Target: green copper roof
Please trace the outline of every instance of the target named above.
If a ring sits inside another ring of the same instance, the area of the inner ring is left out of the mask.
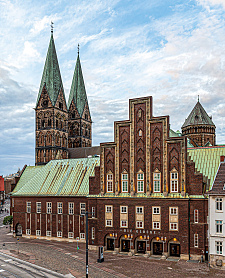
[[[44,86],[46,86],[47,92],[49,96],[53,106],[55,105],[58,95],[61,89],[62,89],[64,95],[64,92],[63,87],[59,66],[56,51],[53,37],[52,33],[51,36],[48,50],[44,68],[41,82],[36,106],[38,103]],[[65,94],[64,97],[65,99]]]
[[[67,159],[59,160],[53,160],[48,163],[43,167],[37,166],[32,168],[33,173],[32,174],[31,169],[25,170],[21,177],[21,178],[12,194],[14,196],[85,196],[89,194],[89,177],[95,174],[94,170],[97,165],[98,167],[100,163],[100,159],[98,158]]]
[[[79,54],[78,55],[74,73],[71,88],[68,103],[68,110],[70,106],[72,101],[73,100],[76,107],[80,116],[82,116],[85,105],[87,101],[87,97],[85,87],[80,61]]]
[[[192,125],[213,125],[214,127],[214,124],[212,120],[208,115],[204,108],[203,107],[200,103],[199,100],[197,103],[182,126],[182,128]]]
[[[195,162],[195,166],[196,170],[203,174],[204,176],[208,178],[210,186],[209,188],[210,190],[219,166],[220,164],[220,156],[225,156],[225,146],[215,146],[213,147],[208,147],[192,148],[188,149],[188,153],[192,161]]]

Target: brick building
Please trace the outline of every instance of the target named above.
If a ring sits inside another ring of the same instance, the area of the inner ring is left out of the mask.
[[[77,236],[83,241],[85,234],[84,210],[89,210],[89,245],[91,249],[102,244],[108,250],[113,252],[142,253],[147,255],[164,256],[175,256],[185,259],[197,259],[208,253],[207,226],[208,201],[204,194],[211,186],[219,164],[220,156],[225,154],[225,147],[217,146],[194,148],[186,137],[169,129],[169,116],[153,117],[152,112],[152,96],[138,99],[130,99],[129,104],[129,120],[115,122],[114,129],[114,142],[100,144],[100,157],[73,159],[53,160],[43,166],[27,167],[20,179],[12,195],[12,212],[14,220],[14,232],[23,236],[34,237],[58,238],[58,240],[74,240]]]

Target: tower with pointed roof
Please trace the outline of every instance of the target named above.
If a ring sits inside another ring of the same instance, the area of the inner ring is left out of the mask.
[[[190,143],[195,147],[214,146],[216,142],[215,141],[215,131],[216,127],[212,120],[212,117],[209,116],[201,104],[198,97],[198,100],[195,106],[182,126],[182,134],[190,139]]]
[[[64,90],[57,57],[53,35],[53,30],[51,30],[51,36],[46,59],[42,77],[39,92],[35,109],[36,113],[36,138],[35,161],[36,165],[42,165],[53,159],[64,159],[68,158],[68,114]]]
[[[81,66],[79,54],[79,44],[78,47],[78,54],[74,73],[68,102],[68,148],[85,147],[92,147],[92,123],[90,111],[88,103],[82,71]]]

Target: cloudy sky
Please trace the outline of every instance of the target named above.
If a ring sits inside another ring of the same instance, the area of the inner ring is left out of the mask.
[[[54,38],[65,92],[68,99],[77,53],[77,44],[80,43],[80,56],[93,122],[93,145],[97,145],[101,142],[113,141],[113,121],[118,120],[128,119],[128,98],[153,95],[153,116],[170,115],[171,128],[175,130],[179,129],[197,101],[197,96],[200,95],[200,101],[217,126],[217,143],[225,143],[223,136],[225,127],[225,0],[122,0],[91,0],[75,1],[56,0],[52,1],[0,0],[0,138],[0,174],[6,175],[14,172],[25,164],[34,165],[35,134],[34,129],[34,108],[38,92],[50,37],[50,21],[54,21]]]

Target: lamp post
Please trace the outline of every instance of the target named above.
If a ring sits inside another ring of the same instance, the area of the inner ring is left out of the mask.
[[[86,218],[86,278],[88,277],[88,211],[85,212]]]
[[[166,257],[164,254],[164,243],[166,243],[166,237],[161,237],[161,239],[163,243],[163,253],[162,258],[165,259]]]

